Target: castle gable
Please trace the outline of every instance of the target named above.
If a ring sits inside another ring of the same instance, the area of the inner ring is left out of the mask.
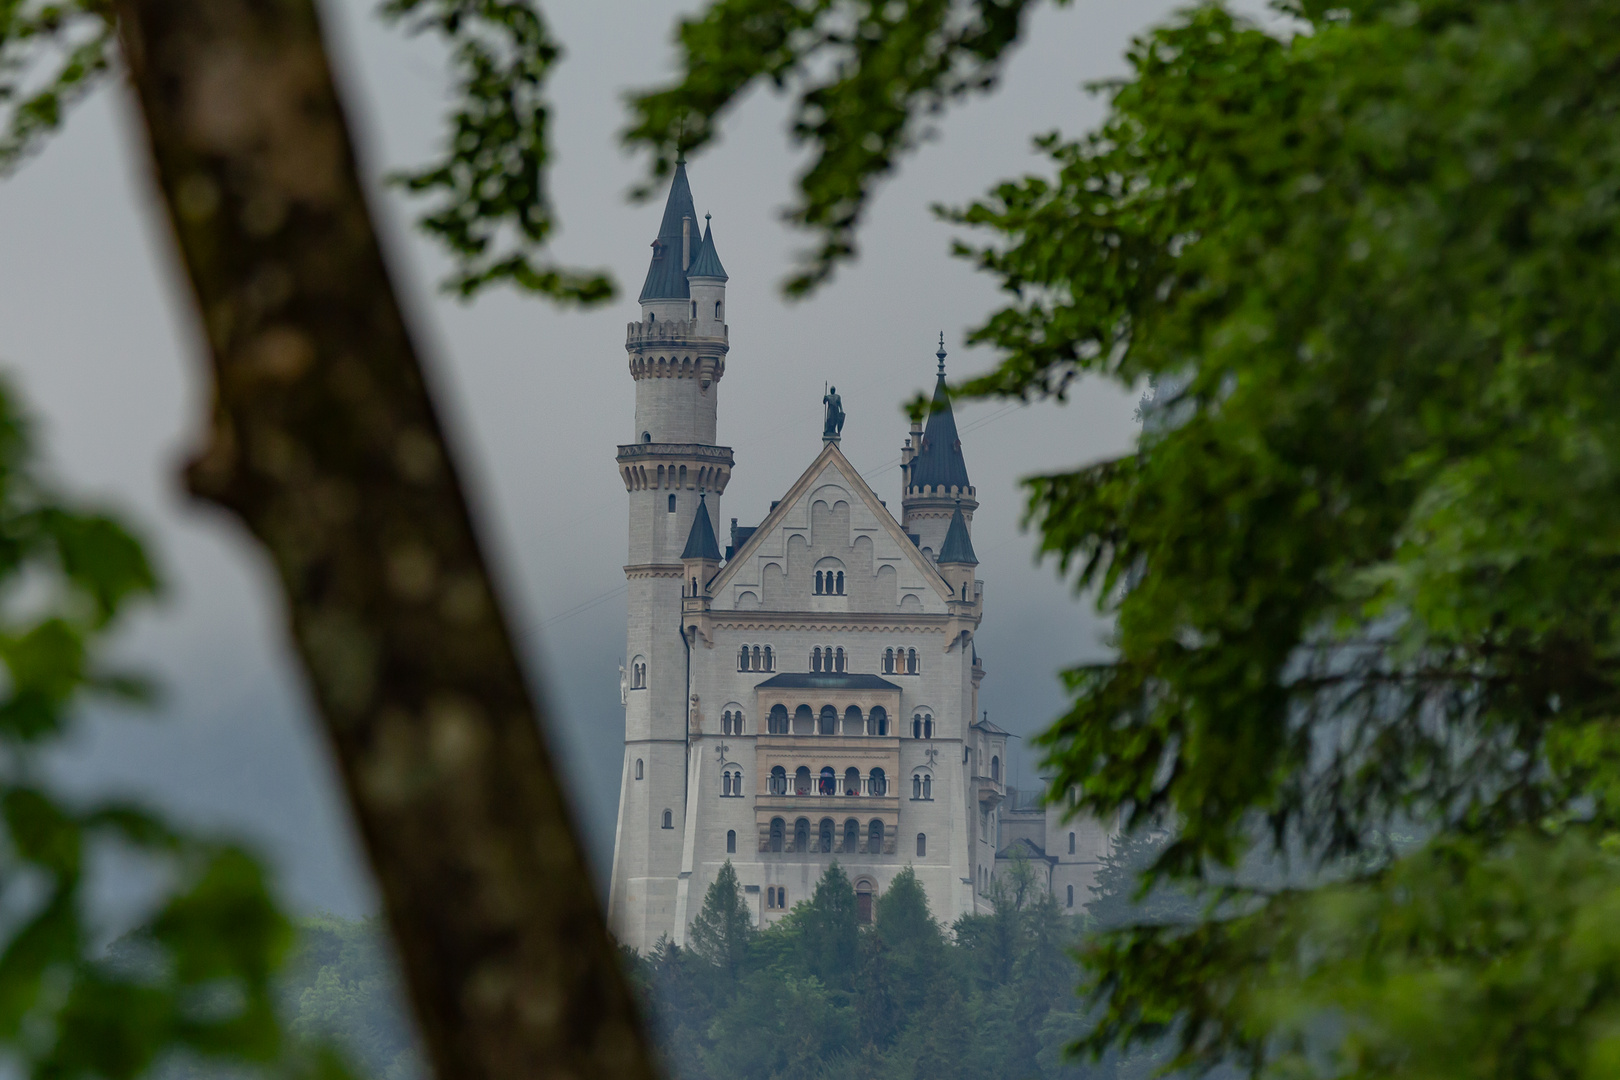
[[[833,442],[828,444],[711,584],[712,611],[790,611],[891,615],[947,614],[950,589],[933,565],[913,544],[890,513]]]

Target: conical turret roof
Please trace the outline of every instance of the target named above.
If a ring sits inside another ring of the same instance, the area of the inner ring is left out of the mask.
[[[700,496],[700,505],[694,519],[685,548],[681,559],[701,559],[719,562],[721,557],[717,540],[706,504],[706,496]]]
[[[956,564],[977,565],[978,561],[973,549],[970,536],[963,513],[958,505],[954,512],[937,560],[941,564]]]
[[[924,486],[967,489],[970,484],[945,378],[943,341],[940,343],[939,370],[932,405],[919,451],[909,465],[908,487]]]
[[[683,265],[683,220],[692,220],[692,232],[696,234],[696,214],[683,159],[677,164],[658,235],[653,244],[653,254],[648,274],[640,295],[641,302],[657,299],[683,299],[689,297],[686,269]],[[693,234],[691,240],[695,245],[700,238]]]
[[[709,215],[705,215],[705,230],[700,247],[687,272],[687,278],[710,278],[726,281],[728,277],[717,255],[712,234],[712,226],[709,222]]]

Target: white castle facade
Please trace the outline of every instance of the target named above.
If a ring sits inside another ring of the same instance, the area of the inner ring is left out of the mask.
[[[757,925],[769,924],[809,894],[832,860],[853,880],[863,919],[895,873],[912,866],[941,922],[984,908],[992,877],[1017,853],[1030,859],[1044,884],[1077,912],[1108,842],[1105,830],[1063,825],[1051,809],[1009,806],[1004,827],[1006,735],[977,708],[983,669],[973,644],[985,601],[970,537],[976,502],[945,388],[943,345],[934,407],[925,424],[914,423],[902,452],[904,485],[898,521],[840,452],[841,411],[834,396],[821,450],[756,528],[732,528],[723,554],[716,526],[733,465],[732,449],[716,445],[717,398],[729,354],[724,272],[710,228],[700,228],[683,164],[676,171],[641,299],[641,320],[628,324],[627,351],[636,393],[634,438],[618,448],[617,463],[629,498],[628,625],[624,676],[625,748],[609,900],[610,927],[620,941],[644,952],[665,935],[680,945],[720,867],[732,862]],[[1070,833],[1051,855],[1045,838]]]

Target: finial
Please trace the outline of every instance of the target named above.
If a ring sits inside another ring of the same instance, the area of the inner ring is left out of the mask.
[[[686,162],[684,147],[678,147],[676,160],[675,164],[678,166],[684,166]]]
[[[945,359],[947,354],[944,348],[943,333],[941,330],[939,338],[939,347],[936,355],[938,359],[938,374],[944,375]]]
[[[706,226],[712,218],[712,214],[705,212],[705,218]]]

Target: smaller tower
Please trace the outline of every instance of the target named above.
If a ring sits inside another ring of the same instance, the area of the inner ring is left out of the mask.
[[[964,516],[958,504],[951,517],[945,537],[936,560],[941,575],[953,590],[953,602],[971,604],[976,601],[975,569],[978,564]]]
[[[708,610],[708,584],[718,572],[721,557],[709,509],[706,504],[706,493],[700,490],[700,501],[682,556],[684,578],[683,587],[683,610]]]
[[[979,506],[967,472],[946,383],[943,332],[937,353],[938,369],[935,391],[924,430],[914,420],[911,438],[902,454],[905,486],[902,504],[902,524],[905,531],[917,537],[919,547],[938,559],[955,516],[962,520],[964,537],[970,530],[973,511]]]

